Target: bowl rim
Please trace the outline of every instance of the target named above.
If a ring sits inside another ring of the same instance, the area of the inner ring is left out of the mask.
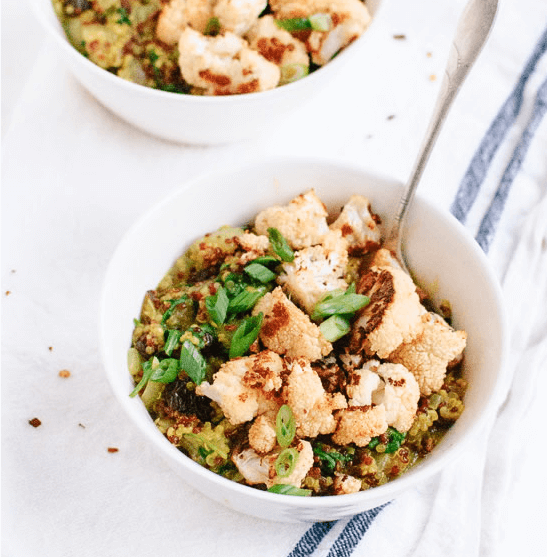
[[[348,46],[327,64],[321,67],[304,78],[288,84],[269,90],[242,94],[222,95],[216,96],[180,94],[144,86],[121,78],[100,67],[79,53],[70,43],[62,31],[62,27],[58,21],[55,25],[44,12],[46,3],[51,16],[57,19],[51,0],[27,0],[35,16],[64,51],[76,64],[82,63],[83,67],[101,79],[108,80],[113,86],[117,85],[129,93],[144,96],[150,95],[153,100],[155,96],[158,101],[164,100],[184,99],[179,102],[188,102],[206,106],[211,104],[228,105],[238,103],[243,99],[251,103],[266,102],[275,95],[279,97],[288,95],[304,87],[312,87],[318,79],[329,80],[325,72],[333,73],[342,67],[348,57],[349,48],[352,52],[368,38],[373,30],[377,28],[376,21],[382,12],[382,6],[387,0],[377,0],[376,10],[367,29],[358,39]]]
[[[99,342],[104,370],[113,392],[137,429],[158,447],[171,462],[186,467],[209,483],[216,483],[243,496],[269,503],[280,501],[294,508],[319,511],[339,508],[342,500],[347,507],[360,507],[366,499],[388,501],[400,493],[439,473],[454,456],[459,457],[460,448],[467,447],[500,405],[508,370],[509,335],[508,320],[500,284],[486,255],[467,230],[449,211],[443,210],[426,198],[418,190],[414,202],[424,205],[425,210],[446,221],[456,232],[482,264],[482,268],[491,287],[499,313],[500,341],[500,364],[496,380],[479,414],[461,435],[460,440],[432,459],[425,459],[414,466],[412,475],[404,474],[384,484],[365,491],[349,494],[314,497],[296,497],[288,495],[274,494],[229,480],[203,467],[179,451],[162,435],[155,430],[145,431],[134,419],[134,399],[119,391],[114,383],[114,363],[109,361],[107,353],[108,339],[106,335],[107,290],[117,258],[133,235],[139,231],[153,215],[182,195],[188,189],[201,182],[212,183],[219,177],[269,165],[295,164],[301,166],[321,165],[360,174],[364,177],[391,183],[402,190],[403,185],[399,180],[370,170],[358,164],[334,158],[287,155],[283,156],[267,156],[251,162],[231,164],[201,173],[185,181],[144,211],[126,231],[112,254],[104,276],[99,307]],[[284,498],[272,500],[272,495]]]

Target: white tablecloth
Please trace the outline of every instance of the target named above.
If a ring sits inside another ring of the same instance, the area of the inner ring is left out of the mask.
[[[234,514],[202,497],[160,461],[115,402],[105,378],[98,351],[97,308],[106,264],[125,231],[149,206],[203,170],[281,153],[335,157],[402,180],[409,174],[432,109],[463,0],[455,2],[388,0],[372,46],[357,68],[345,67],[338,85],[301,110],[297,130],[293,124],[247,142],[211,148],[178,145],[154,139],[120,121],[96,102],[68,73],[48,39],[41,43],[21,94],[8,115],[10,125],[2,130],[2,544],[5,557],[51,556],[248,555],[286,556],[363,555],[415,556],[542,555],[547,542],[544,525],[545,484],[541,472],[543,394],[547,388],[547,118],[542,117],[547,105],[547,4],[542,0],[502,0],[493,33],[448,117],[420,187],[422,192],[445,210],[461,211],[454,203],[458,190],[466,200],[477,185],[477,199],[462,214],[471,233],[483,241],[504,289],[513,327],[508,395],[491,426],[467,453],[424,486],[406,493],[380,511],[325,525],[292,525],[272,523]],[[4,56],[17,56],[14,46],[3,40]],[[42,422],[36,429],[28,423],[35,417]],[[59,370],[70,370],[70,377],[59,377]]]

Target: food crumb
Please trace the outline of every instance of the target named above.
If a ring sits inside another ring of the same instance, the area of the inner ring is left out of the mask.
[[[71,374],[69,370],[64,369],[58,372],[60,377],[66,378],[70,377]]]
[[[108,447],[107,451],[110,453],[115,453],[119,451],[119,449],[115,447]]]
[[[10,289],[9,291],[8,289],[5,293],[6,296],[9,296],[11,293]]]
[[[51,346],[49,346],[48,349],[49,351],[53,351],[53,347]]]
[[[396,40],[404,40],[406,39],[406,35],[404,34],[396,34],[392,37]]]
[[[41,421],[37,418],[36,417],[30,420],[29,419],[29,424],[36,428],[40,426],[41,425]]]
[[[389,115],[387,118],[387,120],[391,120],[395,118],[395,115],[391,114],[393,115]]]
[[[429,59],[430,58],[432,57],[432,53],[431,52],[427,52],[426,55]]]
[[[434,81],[436,80],[436,76],[435,74],[431,74],[429,77],[429,80],[433,82]]]
[[[81,424],[83,423],[78,423],[78,426],[84,429],[85,429],[85,425]]]

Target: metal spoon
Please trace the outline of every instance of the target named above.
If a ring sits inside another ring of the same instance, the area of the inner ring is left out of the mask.
[[[498,0],[470,0],[466,6],[460,18],[452,45],[444,77],[434,111],[427,132],[423,141],[412,173],[401,196],[393,225],[384,246],[393,252],[405,271],[409,272],[403,256],[401,247],[405,220],[410,205],[428,159],[451,104],[474,63],[487,39],[494,20],[497,9]]]

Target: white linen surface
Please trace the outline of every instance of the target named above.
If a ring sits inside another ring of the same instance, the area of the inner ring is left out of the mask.
[[[44,43],[15,110],[2,147],[2,554],[8,557],[204,555],[289,555],[309,526],[272,523],[237,514],[206,499],[182,481],[158,457],[116,404],[103,372],[98,349],[97,314],[103,275],[112,252],[131,223],[156,201],[202,171],[274,155],[296,154],[343,159],[404,181],[409,174],[434,103],[457,18],[465,2],[386,0],[371,46],[357,68],[345,67],[336,84],[300,111],[297,119],[244,143],[207,148],[167,143],[139,132],[105,110],[68,73],[49,40]],[[503,284],[512,325],[511,358],[500,410],[465,454],[428,483],[399,497],[380,512],[353,551],[353,555],[426,556],[510,555],[518,548],[527,555],[540,555],[546,542],[543,511],[546,487],[534,464],[544,436],[537,424],[546,381],[547,328],[547,119],[542,119],[516,178],[488,256]],[[493,34],[455,102],[421,183],[421,192],[448,211],[463,176],[488,127],[517,82],[530,55],[547,24],[547,6],[543,0],[502,0]],[[537,85],[547,77],[547,59],[544,55],[524,91],[524,104],[494,160],[466,224],[474,235],[531,114]],[[346,522],[340,520],[330,531],[312,555],[336,555],[332,547]],[[35,416],[43,422],[37,429],[28,424]],[[62,368],[72,372],[68,379],[57,375]]]

